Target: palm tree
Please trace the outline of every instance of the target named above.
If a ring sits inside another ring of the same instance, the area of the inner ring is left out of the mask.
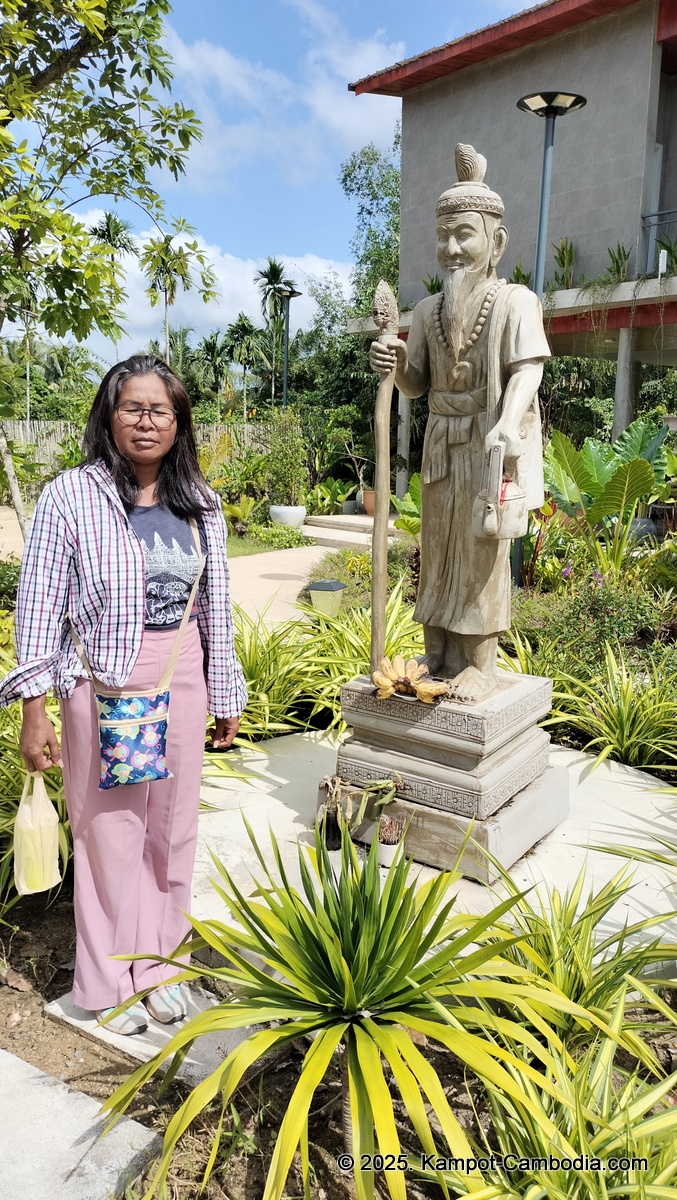
[[[147,294],[153,306],[163,299],[164,307],[165,359],[169,366],[171,362],[171,352],[168,309],[175,301],[180,282],[185,292],[196,286],[205,303],[217,296],[214,287],[216,278],[206,256],[199,248],[196,238],[174,245],[175,235],[193,231],[182,218],[174,222],[173,232],[148,240],[143,247],[140,256],[141,265],[148,279]],[[197,282],[193,277],[197,271]]]
[[[229,360],[241,366],[243,370],[243,419],[246,426],[247,420],[247,373],[261,357],[261,348],[262,330],[257,328],[244,312],[240,312],[235,321],[227,328],[225,336],[226,350]]]
[[[195,383],[195,351],[190,343],[190,336],[193,332],[191,327],[181,326],[177,327],[169,326],[167,330],[169,350],[172,368],[181,379],[186,387],[191,390]],[[149,350],[157,356],[161,356],[161,349],[158,340],[151,339],[149,343]]]
[[[90,231],[93,237],[111,248],[114,254],[138,256],[138,248],[136,240],[130,233],[133,227],[131,222],[121,217],[116,213],[111,211],[106,211],[100,221],[91,227]]]
[[[219,422],[221,418],[221,394],[229,380],[230,374],[228,364],[231,360],[227,336],[217,331],[213,331],[199,342],[194,353],[194,361],[200,375],[201,384],[211,386],[217,394],[217,406]]]
[[[137,240],[131,235],[132,226],[131,222],[121,217],[115,211],[106,211],[98,222],[89,229],[95,239],[103,243],[111,249],[114,258],[121,256],[128,255],[138,258],[139,253]],[[114,347],[114,355],[116,359],[119,336],[113,335],[111,339]]]
[[[275,375],[278,339],[282,328],[282,320],[284,309],[284,294],[296,288],[295,281],[284,275],[285,268],[283,263],[269,256],[266,267],[256,272],[254,278],[262,298],[262,312],[271,333],[272,343],[272,366],[271,399],[274,407],[275,397]]]

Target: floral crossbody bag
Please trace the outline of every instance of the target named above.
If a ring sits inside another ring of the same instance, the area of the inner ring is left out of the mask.
[[[190,525],[198,556],[198,572],[175,637],[172,649],[156,689],[140,692],[106,688],[93,674],[79,637],[71,621],[71,633],[76,650],[93,685],[98,721],[101,756],[100,791],[119,786],[170,778],[174,776],[166,761],[166,740],[170,709],[170,687],[195,599],[204,564],[196,521],[190,519]]]

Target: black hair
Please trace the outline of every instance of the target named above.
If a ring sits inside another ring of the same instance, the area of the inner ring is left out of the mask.
[[[113,411],[127,382],[134,377],[153,374],[161,378],[176,415],[176,436],[173,444],[161,462],[156,488],[157,501],[182,518],[198,518],[215,506],[199,466],[193,428],[191,402],[184,384],[165,362],[151,354],[138,354],[113,366],[102,380],[90,411],[84,435],[85,462],[92,463],[102,460],[110,472],[128,514],[136,504],[139,488],[132,463],[120,451],[115,442],[111,424]]]

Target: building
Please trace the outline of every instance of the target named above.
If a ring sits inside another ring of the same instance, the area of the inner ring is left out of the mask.
[[[402,165],[400,303],[407,306],[426,294],[422,278],[435,273],[434,205],[438,195],[453,182],[453,150],[456,142],[470,142],[488,158],[487,182],[502,194],[511,241],[500,268],[508,276],[517,264],[530,271],[534,264],[544,123],[516,109],[516,101],[527,93],[560,89],[585,95],[587,107],[557,121],[549,225],[549,243],[570,239],[576,250],[574,277],[599,278],[610,264],[608,250],[620,243],[630,251],[630,278],[643,282],[583,290],[556,291],[547,297],[548,326],[553,352],[561,354],[595,353],[618,358],[617,417],[621,429],[630,420],[639,360],[677,365],[677,276],[657,280],[657,234],[674,239],[677,271],[677,0],[550,0],[538,6],[349,85],[356,94],[373,93],[402,97]],[[545,281],[553,279],[555,267],[551,252]]]

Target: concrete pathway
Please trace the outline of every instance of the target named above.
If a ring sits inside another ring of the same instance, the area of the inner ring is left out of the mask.
[[[232,600],[243,608],[251,616],[264,613],[267,624],[276,624],[292,618],[298,619],[298,612],[294,606],[311,570],[328,552],[327,547],[317,545],[231,558],[229,562]]]
[[[135,1121],[122,1118],[101,1141],[100,1135],[104,1126],[98,1115],[100,1106],[97,1100],[75,1091],[31,1065],[0,1049],[0,1153],[1,1171],[0,1194],[3,1200],[109,1200],[124,1196],[126,1187],[141,1173],[148,1159],[160,1150],[161,1138]]]
[[[11,555],[21,558],[24,544],[23,539],[16,515],[13,508],[6,506],[0,506],[0,558],[5,559]]]

